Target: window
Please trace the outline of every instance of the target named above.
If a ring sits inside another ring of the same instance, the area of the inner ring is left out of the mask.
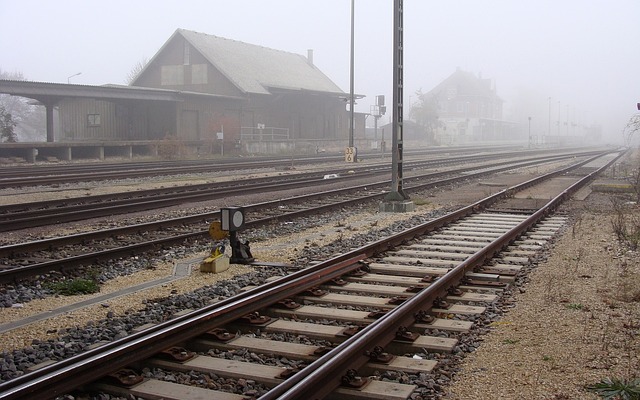
[[[457,102],[457,112],[460,113],[464,112],[464,104],[461,102]]]
[[[184,85],[184,71],[185,67],[182,65],[165,65],[161,67],[161,85],[165,86],[169,86]]]
[[[191,66],[191,84],[208,84],[207,69],[207,64],[195,64]]]
[[[88,127],[96,127],[101,125],[101,123],[100,114],[88,114],[87,117],[87,121]]]

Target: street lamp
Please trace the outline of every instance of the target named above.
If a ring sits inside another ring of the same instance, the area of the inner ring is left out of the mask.
[[[560,140],[560,133],[561,125],[560,127],[561,113],[561,103],[562,102],[558,101],[558,110],[557,129],[557,143],[559,146]]]
[[[549,102],[549,106],[548,119],[548,128],[547,137],[550,137],[551,135],[551,97],[548,98]],[[542,143],[545,144],[544,137]]]
[[[566,127],[567,136],[569,136],[569,105],[566,106],[567,110],[567,118],[566,123],[567,129]]]
[[[69,85],[70,81],[71,78],[79,75],[83,73],[82,72],[78,72],[78,73],[72,75],[68,77],[68,83]]]
[[[354,6],[355,0],[351,0],[351,31],[350,60],[350,116],[349,139],[349,147],[354,147],[354,81]]]

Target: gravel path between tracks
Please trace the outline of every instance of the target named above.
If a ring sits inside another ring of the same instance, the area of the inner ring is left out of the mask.
[[[207,257],[207,251],[199,254],[190,253],[178,263],[189,263],[192,271],[188,276],[163,283],[149,289],[98,303],[94,305],[65,313],[58,317],[38,322],[0,334],[0,351],[6,351],[31,345],[33,340],[47,340],[56,337],[59,330],[69,327],[79,326],[109,315],[122,315],[139,311],[145,308],[148,299],[166,298],[172,295],[189,293],[198,288],[213,284],[252,271],[255,267],[232,264],[229,270],[217,274],[203,273],[199,271],[199,261]],[[305,248],[321,248],[339,237],[347,239],[372,227],[381,229],[418,213],[424,212],[434,206],[420,206],[417,212],[404,214],[383,214],[366,210],[345,221],[331,221],[312,228],[301,226],[296,234],[278,237],[253,243],[253,256],[263,262],[277,262],[286,263],[296,259]],[[59,296],[33,300],[14,308],[0,308],[0,325],[5,324],[37,314],[43,314],[59,308],[151,281],[165,279],[172,276],[174,263],[160,263],[150,269],[113,279],[102,285],[100,292],[92,295],[66,296]]]

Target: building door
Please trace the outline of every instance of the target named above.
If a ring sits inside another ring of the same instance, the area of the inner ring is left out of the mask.
[[[186,140],[199,140],[199,115],[197,110],[182,110],[181,130],[180,138]]]

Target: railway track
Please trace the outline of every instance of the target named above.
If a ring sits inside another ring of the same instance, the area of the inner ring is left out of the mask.
[[[60,165],[14,166],[5,170],[0,170],[0,188],[71,183],[89,179],[93,180],[120,179],[185,173],[189,174],[215,172],[234,170],[253,170],[278,167],[289,164],[296,165],[319,164],[344,160],[344,156],[340,155],[319,154],[315,156],[284,159],[280,157],[256,157],[249,160],[237,161],[238,159],[192,160],[170,161],[155,161],[111,163],[70,164]],[[480,151],[495,152],[513,151],[513,146],[483,148],[474,147],[457,147],[444,149],[448,154],[476,154]],[[406,156],[417,155],[425,155],[441,157],[443,149],[424,149],[406,152]],[[363,157],[370,158],[380,157],[380,153],[372,154],[363,153]]]
[[[199,398],[203,396],[226,399],[391,398],[403,399],[414,393],[420,394],[419,377],[437,367],[438,353],[455,350],[460,334],[467,330],[485,305],[494,301],[525,265],[544,240],[550,239],[563,223],[562,217],[550,215],[564,200],[612,163],[613,159],[580,179],[575,179],[541,208],[531,213],[498,213],[491,210],[507,208],[498,203],[517,192],[557,177],[557,173],[524,182],[442,217],[241,292],[237,295],[132,334],[0,385],[0,399],[48,398],[66,393],[79,388],[152,398]],[[117,371],[126,367],[142,370],[159,369],[176,374],[185,370],[196,385],[144,378],[131,371]],[[251,380],[260,385],[242,393],[243,385],[230,384],[224,389],[239,388],[240,393],[209,389],[211,383],[204,376],[220,375],[232,382]],[[231,354],[248,351],[254,362],[225,359]],[[120,378],[116,381],[132,384],[128,387],[99,380],[110,374]],[[287,368],[280,365],[283,358],[290,360]],[[297,343],[286,342],[292,334]],[[298,372],[291,365],[302,367]]]
[[[95,181],[147,177],[162,175],[205,173],[233,170],[252,170],[279,167],[286,164],[287,160],[268,158],[261,158],[240,163],[233,160],[177,161],[106,164],[76,165],[12,168],[10,173],[0,174],[0,188],[32,186],[42,185],[46,186],[83,181]],[[322,158],[304,159],[297,159],[299,164],[312,163],[323,163],[328,161]]]
[[[316,187],[329,185],[325,172],[308,172],[261,178],[243,179],[223,182],[178,186],[104,195],[76,197],[76,198],[7,205],[0,207],[0,232],[92,218],[148,210],[194,202],[205,201],[226,197],[304,187]],[[460,164],[466,165],[485,162],[489,165],[501,165],[492,161],[497,156],[482,154],[460,157],[422,161],[410,161],[405,164],[407,169],[416,171],[427,168],[439,168]],[[388,164],[378,164],[331,171],[338,181],[358,181],[388,174],[389,170]],[[430,179],[447,174],[463,173],[480,167],[476,166],[459,168],[447,172],[420,174],[406,178],[410,181]],[[545,155],[524,158],[530,161],[555,158],[559,159],[597,154],[598,152],[588,151],[560,154],[553,156]],[[499,156],[507,159],[519,155],[518,161],[522,161],[521,153],[507,153]],[[374,182],[368,186],[383,187],[388,185],[386,181]],[[508,164],[514,161],[504,161],[500,164]]]
[[[83,265],[89,265],[101,260],[107,260],[142,252],[181,242],[208,237],[208,223],[219,218],[219,211],[116,228],[88,232],[67,236],[2,246],[0,250],[0,282],[10,282],[55,271],[67,271]],[[332,208],[348,206],[382,199],[386,193],[388,182],[381,182],[377,184],[368,184],[292,198],[245,206],[252,222],[248,226],[254,226],[270,224],[280,220],[289,220],[303,216],[316,214]],[[493,167],[465,167],[452,177],[436,180],[432,178],[453,172],[435,173],[407,179],[405,188],[409,193],[462,181],[510,169],[534,165],[543,162],[556,161],[574,155],[564,155],[517,162],[502,162]],[[603,153],[598,154],[555,172],[561,174],[584,165]]]

